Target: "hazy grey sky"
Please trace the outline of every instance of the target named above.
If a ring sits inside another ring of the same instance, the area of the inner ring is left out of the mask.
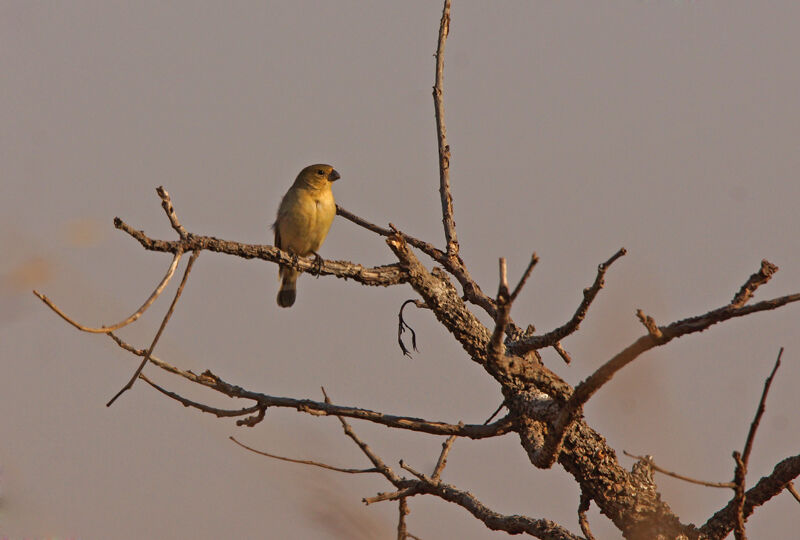
[[[273,409],[254,430],[187,409],[140,383],[109,409],[103,405],[129,377],[137,362],[105,338],[77,333],[29,293],[38,287],[78,319],[93,326],[120,320],[138,307],[164,273],[170,257],[146,252],[112,225],[114,215],[158,238],[174,238],[153,188],[165,185],[187,230],[240,241],[271,244],[269,228],[281,196],[305,164],[331,162],[343,176],[333,188],[338,202],[354,213],[442,245],[435,136],[431,95],[440,2],[0,2],[0,155],[2,186],[0,225],[0,537],[124,539],[147,538],[245,538],[394,538],[396,507],[385,503],[364,508],[359,499],[390,487],[378,478],[352,478],[257,457],[227,441],[229,434],[266,451],[352,467],[367,466],[364,457],[345,439],[337,421]],[[575,361],[568,367],[550,353],[545,362],[575,383],[644,332],[633,314],[640,307],[662,324],[722,306],[765,257],[782,268],[758,299],[800,291],[798,220],[800,149],[800,3],[731,1],[479,2],[455,0],[446,56],[445,99],[456,216],[463,257],[486,292],[497,290],[497,257],[507,256],[512,281],[535,250],[542,258],[513,312],[516,321],[548,330],[570,317],[600,262],[625,245],[630,254],[615,264],[579,335],[564,342]],[[156,353],[187,370],[210,369],[232,383],[276,395],[319,399],[323,384],[335,402],[445,421],[482,422],[501,400],[497,388],[425,311],[408,314],[422,349],[413,359],[403,358],[396,344],[396,313],[411,288],[369,289],[342,280],[300,278],[297,305],[284,311],[275,306],[276,266],[203,253]],[[605,435],[629,468],[621,450],[651,454],[665,467],[712,481],[732,477],[731,451],[742,447],[764,380],[781,345],[787,348],[751,458],[749,485],[799,449],[800,307],[790,307],[724,324],[647,354],[619,374],[585,409],[588,422]],[[456,442],[444,479],[473,493],[497,512],[550,518],[577,532],[578,486],[561,470],[533,470],[513,434],[498,440]],[[411,500],[411,532],[423,538],[500,538],[459,508],[427,497]],[[355,423],[356,430],[389,461],[405,460],[423,470],[433,466],[441,439]],[[321,255],[372,265],[394,262],[382,239],[337,218]],[[684,520],[703,521],[729,499],[730,494],[658,477],[665,498]],[[784,493],[758,511],[748,524],[752,538],[784,538],[800,526],[796,502]],[[150,312],[122,334],[140,347],[150,342],[177,282]],[[171,388],[217,403],[225,403],[149,367],[146,371]],[[590,522],[599,538],[620,538],[593,506]]]

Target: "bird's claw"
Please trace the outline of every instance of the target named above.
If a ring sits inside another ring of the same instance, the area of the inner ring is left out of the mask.
[[[317,253],[313,251],[314,259],[313,273],[318,279],[322,270],[322,266],[325,260]]]

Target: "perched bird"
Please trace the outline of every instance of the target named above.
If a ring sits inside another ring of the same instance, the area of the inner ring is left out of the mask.
[[[340,178],[340,174],[331,166],[326,164],[315,164],[304,168],[299,174],[291,187],[284,196],[279,207],[276,221],[273,226],[275,237],[275,246],[292,254],[303,257],[314,254],[320,266],[322,261],[317,252],[326,237],[336,213],[336,206],[331,187],[332,182]],[[277,298],[278,305],[282,307],[292,307],[296,297],[296,281],[300,271],[281,265],[279,272],[281,283]]]

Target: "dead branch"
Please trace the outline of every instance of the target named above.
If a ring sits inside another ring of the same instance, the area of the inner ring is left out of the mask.
[[[723,488],[734,488],[735,484],[732,482],[710,482],[696,479],[670,471],[659,466],[655,463],[652,456],[641,456],[633,454],[623,450],[625,455],[646,463],[651,468],[656,471],[671,477],[691,483],[708,487]]]
[[[32,292],[39,298],[64,320],[79,330],[90,333],[108,333],[119,329],[135,321],[151,306],[164,290],[171,279],[184,252],[180,249],[175,252],[172,260],[165,275],[152,293],[139,309],[127,318],[113,325],[96,328],[85,326],[77,322],[60,309],[55,303],[46,296],[35,290]]]
[[[395,226],[390,224],[391,229],[387,229],[377,226],[337,205],[337,214],[366,229],[385,237],[396,234],[401,237],[410,245],[419,249],[440,265],[456,279],[462,287],[465,300],[480,307],[493,318],[495,317],[495,308],[493,300],[482,291],[480,287],[472,278],[460,258],[451,258],[444,252],[427,242],[422,241],[399,230]]]
[[[440,454],[433,472],[432,477],[433,481],[438,481],[447,463],[447,457],[452,447],[456,437],[450,436],[442,445],[442,450]]]
[[[509,302],[510,304],[514,302],[519,294],[526,283],[535,265],[538,263],[539,259],[535,251],[531,256],[530,261],[520,280],[511,294],[509,298]]]
[[[140,372],[139,377],[155,389],[167,396],[181,403],[186,407],[192,407],[207,413],[213,414],[218,417],[231,417],[242,416],[254,413],[259,410],[259,405],[256,405],[236,410],[221,409],[209,406],[186,398],[174,392],[168,390],[162,387]]]
[[[130,379],[126,384],[106,405],[107,407],[112,405],[124,392],[131,388],[147,363],[166,326],[174,311],[176,305],[182,293],[193,265],[201,252],[195,250],[192,254],[185,270],[184,275],[171,304],[161,323],[159,328],[140,364]]]
[[[299,464],[309,465],[333,471],[351,474],[376,473],[379,472],[376,468],[363,469],[343,468],[332,466],[324,463],[308,460],[303,460],[285,457],[269,453],[255,449],[239,441],[234,437],[230,435],[229,439],[238,445],[256,454],[278,460]]]
[[[800,475],[800,454],[786,458],[777,464],[770,475],[761,478],[755,486],[745,492],[742,513],[743,518],[747,519],[757,507],[763,504],[787,488],[788,484]],[[722,540],[734,529],[736,518],[736,502],[732,499],[725,507],[718,511],[699,529],[699,533],[712,540]]]
[[[756,433],[762,417],[765,411],[765,407],[766,401],[772,382],[781,363],[781,358],[785,349],[781,346],[775,364],[769,376],[765,381],[762,393],[753,422],[751,424],[742,454],[742,460],[746,468],[748,463]],[[772,267],[777,271],[777,267]],[[763,260],[762,267],[764,262]]]
[[[779,270],[779,268],[765,259],[761,261],[761,268],[755,273],[750,276],[733,298],[731,302],[731,306],[738,307],[743,306],[753,295],[756,289],[770,280],[773,274]]]
[[[793,482],[790,481],[787,485],[787,487],[786,488],[795,499],[799,504],[800,502],[800,495],[794,486]]]
[[[510,351],[514,354],[523,354],[532,350],[553,346],[567,336],[577,331],[585,317],[591,304],[596,297],[600,289],[604,288],[604,276],[611,264],[627,253],[626,248],[621,248],[605,262],[599,265],[594,283],[588,288],[583,290],[583,299],[572,318],[562,326],[542,335],[530,337],[508,345]]]
[[[735,540],[746,540],[744,508],[745,500],[745,484],[749,461],[755,436],[765,409],[766,398],[780,363],[784,348],[781,346],[774,366],[769,376],[766,380],[764,386],[754,419],[750,427],[743,452],[733,451],[733,457],[736,463],[734,475],[735,493],[733,501],[736,519],[734,528]],[[766,261],[762,261],[762,275],[765,268],[771,273],[760,278],[757,273],[750,277],[748,283],[754,283],[765,282],[777,268]],[[736,297],[740,296],[741,292],[750,289],[746,284]],[[737,304],[736,300],[732,304]],[[758,286],[754,285],[752,289]]]
[[[190,234],[183,241],[164,241],[150,238],[142,232],[134,229],[119,218],[115,218],[115,227],[127,233],[135,239],[146,249],[150,251],[175,253],[179,250],[190,251],[211,251],[235,256],[247,259],[259,259],[273,262],[292,267],[302,271],[317,271],[317,266],[314,258],[295,257],[273,246],[249,244],[223,240],[213,237]],[[393,264],[369,268],[351,262],[325,259],[319,270],[320,275],[333,275],[340,278],[353,280],[364,285],[379,286],[388,286],[405,283],[405,277],[397,264]]]
[[[536,466],[551,467],[557,458],[567,427],[580,416],[582,407],[591,397],[598,390],[614,376],[614,374],[649,349],[666,344],[673,339],[689,334],[702,331],[719,322],[757,312],[775,309],[783,305],[800,300],[800,294],[793,294],[747,306],[727,305],[702,315],[681,320],[664,327],[656,327],[646,335],[641,337],[602,366],[577,386],[566,404],[561,410],[554,424],[554,429],[547,434],[544,446],[536,461]],[[654,334],[656,329],[659,334]]]
[[[579,524],[586,540],[596,540],[591,531],[586,514],[589,509],[591,500],[586,494],[582,492],[578,510],[579,520]]]
[[[449,32],[450,16],[450,0],[445,0],[440,25],[438,43],[436,54],[436,66],[435,83],[433,89],[439,159],[440,187],[440,195],[442,207],[442,219],[446,241],[446,250],[448,258],[454,258],[458,257],[459,247],[453,213],[453,204],[449,181],[450,148],[447,142],[443,100],[443,74],[445,45],[447,36]]]
[[[167,215],[172,227],[178,234],[180,239],[184,240],[188,237],[188,233],[180,223],[174,210],[169,193],[161,185],[157,189],[157,193],[162,200],[162,207]]]

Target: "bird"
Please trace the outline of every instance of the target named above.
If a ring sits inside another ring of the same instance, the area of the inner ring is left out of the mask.
[[[340,178],[340,174],[329,164],[314,164],[306,167],[299,173],[293,184],[282,198],[273,227],[275,238],[275,246],[296,256],[306,257],[313,254],[320,269],[323,261],[317,252],[320,248],[328,233],[336,213],[336,206],[331,187],[332,183]],[[280,307],[288,308],[294,304],[296,297],[296,282],[300,272],[293,268],[282,265],[278,271],[281,283],[277,298],[277,302]]]

